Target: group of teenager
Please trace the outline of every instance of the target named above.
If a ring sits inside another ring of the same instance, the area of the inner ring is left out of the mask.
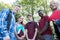
[[[20,16],[16,19],[18,20],[16,23],[15,17],[15,13],[19,11],[20,10],[20,6],[19,5],[15,5],[13,8],[13,10],[7,9],[3,9],[0,13],[0,40],[26,40],[24,39],[29,40],[54,40],[53,37],[53,33],[50,25],[50,21],[52,21],[54,26],[55,31],[57,38],[57,40],[60,40],[60,10],[57,10],[57,3],[55,1],[51,1],[50,6],[50,7],[52,10],[52,15],[49,17],[48,15],[44,15],[44,12],[42,10],[38,10],[38,15],[42,18],[37,22],[33,21],[32,16],[33,15],[29,14],[27,15],[28,23],[24,24],[23,22],[25,21],[22,19],[25,19],[21,16]],[[38,37],[39,35],[39,39]]]

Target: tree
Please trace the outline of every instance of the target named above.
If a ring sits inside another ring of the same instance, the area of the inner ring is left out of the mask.
[[[0,11],[5,8],[13,9],[12,8],[12,6],[8,4],[3,3],[5,2],[0,2]]]
[[[13,4],[16,5],[14,4],[19,4],[21,7],[21,9],[19,13],[21,14],[19,15],[23,15],[25,18],[27,14],[32,14],[33,21],[35,18],[35,21],[37,17],[38,19],[37,12],[39,9],[43,10],[46,15],[48,11],[49,13],[50,9],[48,4],[49,0],[23,0],[19,1],[21,0],[15,0],[17,1]]]

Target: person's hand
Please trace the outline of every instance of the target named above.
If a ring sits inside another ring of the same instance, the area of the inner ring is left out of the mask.
[[[24,38],[24,36],[21,37]]]
[[[23,39],[21,36],[19,39]]]
[[[32,40],[35,40],[35,38],[34,36]]]
[[[10,37],[4,37],[3,40],[10,40]]]
[[[32,39],[26,39],[29,40],[34,40]]]
[[[18,36],[17,38],[20,40],[24,39],[23,38]]]
[[[34,40],[35,40],[35,38],[31,39]]]
[[[45,40],[42,38],[44,37],[40,35],[40,40]]]
[[[28,39],[26,40],[34,40],[32,39],[26,38]]]
[[[24,36],[18,38],[21,39],[19,40],[24,39]]]
[[[26,39],[29,40],[36,40],[34,38],[32,39]]]
[[[31,39],[26,39],[29,40]]]

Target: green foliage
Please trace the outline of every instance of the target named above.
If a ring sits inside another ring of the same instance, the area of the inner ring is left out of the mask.
[[[33,21],[34,20],[39,21],[36,19],[40,19],[39,18],[37,14],[37,11],[40,9],[44,11],[45,15],[46,14],[50,11],[50,8],[48,4],[49,2],[49,0],[15,0],[17,1],[13,4],[16,5],[14,4],[18,4],[22,7],[19,9],[21,9],[19,13],[20,13],[20,15],[24,16],[25,18],[27,14],[32,14]]]
[[[16,23],[18,21],[18,17],[21,15],[18,13],[15,14]]]
[[[49,1],[50,0],[16,0],[16,1],[13,5],[13,6],[17,4],[19,4],[21,7],[19,12],[15,14],[16,21],[18,20],[16,19],[20,16],[23,16],[24,18],[24,22],[27,23],[27,18],[25,17],[29,14],[32,14],[32,17],[34,21],[38,21],[39,19],[38,13],[37,12],[39,9],[45,11],[43,12],[47,15],[50,10]],[[0,2],[0,11],[5,8],[9,8],[12,9],[13,8],[12,5],[6,4],[2,2]],[[53,30],[54,30],[54,29],[53,28]]]
[[[44,11],[45,14],[47,14],[50,10],[48,3],[49,3],[49,0],[16,0],[16,1],[13,5],[14,7],[14,5],[18,4],[22,7],[19,9],[21,9],[19,13],[18,11],[18,14],[26,18],[27,14],[32,14],[33,21],[34,20],[39,21],[36,19],[40,19],[39,18],[37,14],[37,11],[40,9]],[[12,6],[8,4],[3,4],[5,3],[1,2],[0,3],[1,7],[0,5],[0,10],[5,9],[3,8],[8,8],[12,9]],[[17,14],[16,13],[16,15],[17,15]]]
[[[12,9],[12,6],[8,4],[3,3],[5,2],[0,2],[0,11],[5,8],[9,8]]]

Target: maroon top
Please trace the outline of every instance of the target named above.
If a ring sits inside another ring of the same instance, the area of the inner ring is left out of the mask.
[[[52,31],[49,23],[50,21],[49,17],[48,16],[44,16],[40,21],[39,23],[40,31],[42,31],[44,29],[46,21],[47,23],[48,21],[48,26],[49,26],[47,30],[40,35],[51,34],[52,34]]]
[[[20,37],[21,37],[25,34],[22,32],[22,29],[18,35]]]
[[[28,22],[25,27],[26,30],[27,28],[28,32],[28,38],[31,39],[33,38],[35,32],[35,28],[39,27],[38,26],[37,23],[32,21],[33,22]]]

